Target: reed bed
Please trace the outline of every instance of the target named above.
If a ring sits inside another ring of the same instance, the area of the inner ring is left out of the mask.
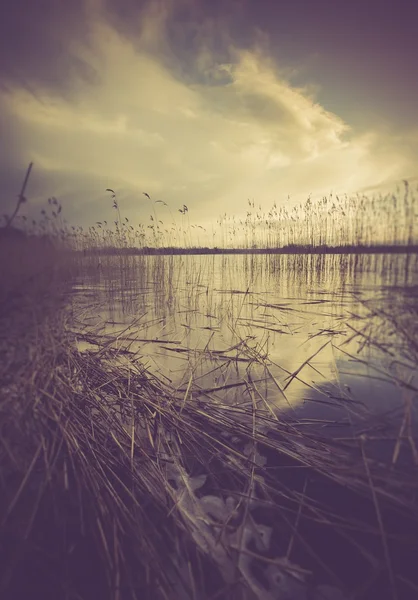
[[[144,252],[157,251],[169,254],[176,249],[186,252],[198,249],[209,251],[233,250],[237,251],[278,250],[309,252],[322,250],[352,252],[377,247],[382,251],[399,247],[416,251],[418,243],[416,190],[405,180],[391,193],[374,195],[358,194],[339,196],[330,194],[314,201],[310,198],[297,204],[288,199],[285,206],[279,207],[276,201],[268,211],[253,200],[248,199],[246,210],[238,211],[236,215],[223,214],[217,219],[216,224],[198,224],[191,222],[189,208],[185,205],[173,212],[166,202],[152,199],[149,194],[144,194],[150,209],[149,221],[135,225],[121,214],[115,190],[109,190],[118,217],[112,228],[107,221],[99,221],[86,230],[79,228],[69,233],[69,237],[74,238],[76,247],[86,250],[107,252],[136,250]],[[177,213],[181,214],[180,221]]]
[[[416,189],[412,189],[406,179],[391,193],[374,195],[356,194],[341,196],[330,194],[314,201],[309,196],[305,202],[293,203],[289,196],[285,206],[278,207],[277,202],[267,211],[248,198],[246,208],[234,215],[222,214],[214,224],[199,224],[191,222],[189,207],[185,204],[173,210],[164,200],[153,198],[143,191],[143,199],[150,213],[148,220],[136,224],[125,216],[116,191],[108,187],[104,192],[110,198],[116,219],[101,220],[88,227],[70,225],[63,215],[61,202],[55,197],[49,197],[38,219],[29,219],[22,211],[27,202],[25,192],[34,163],[30,163],[12,214],[2,216],[3,226],[0,233],[23,230],[39,239],[59,240],[60,245],[80,252],[97,254],[112,253],[185,253],[199,250],[203,252],[239,251],[336,252],[359,252],[376,248],[380,251],[401,249],[417,252],[418,242]]]
[[[374,248],[381,252],[402,249],[416,252],[418,244],[417,215],[417,190],[404,180],[392,193],[375,195],[356,194],[340,196],[329,195],[317,200],[308,199],[297,204],[288,199],[285,206],[279,207],[276,201],[268,211],[253,200],[248,200],[246,207],[232,215],[225,213],[218,218],[215,223],[193,223],[193,210],[184,205],[180,208],[172,208],[162,200],[156,200],[145,194],[145,203],[150,212],[149,217],[138,223],[124,216],[124,207],[119,205],[116,192],[108,188],[116,218],[103,219],[87,227],[70,225],[63,215],[62,206],[56,197],[49,198],[38,219],[30,219],[24,215],[16,213],[13,217],[13,225],[37,236],[52,236],[74,250],[99,254],[107,253],[146,252],[172,253],[198,251],[236,251],[339,252],[364,252]],[[12,219],[4,215],[2,219],[7,227]],[[16,207],[20,209],[24,202],[20,202]]]
[[[1,265],[0,378],[0,596],[8,600],[32,597],[77,599],[306,600],[405,600],[417,597],[418,505],[416,415],[418,349],[416,341],[416,255],[295,256],[243,257],[233,263],[222,256],[218,279],[213,279],[215,257],[203,257],[199,265],[184,256],[129,256],[129,247],[193,247],[189,208],[183,204],[179,228],[169,208],[146,195],[152,212],[149,226],[135,229],[124,216],[114,190],[108,188],[117,218],[114,231],[103,221],[86,231],[65,224],[59,201],[52,197],[39,222],[32,224],[34,236],[16,232],[24,217],[19,214],[30,166],[15,210],[0,235],[0,247],[11,259]],[[264,215],[252,203],[241,233],[222,222],[219,229],[223,247],[276,247],[297,243],[310,248],[332,244],[416,244],[412,194],[406,183],[402,200],[386,199],[381,205],[344,200],[343,213],[327,202]],[[318,370],[314,361],[329,347],[349,365],[364,366],[364,376],[373,381],[388,381],[399,390],[400,405],[377,417],[348,393],[316,389],[305,378],[306,369]],[[269,401],[271,390],[286,405],[288,392],[297,381],[306,393],[321,392],[314,402],[344,408],[357,419],[354,426],[280,409]],[[280,336],[281,344],[298,332],[299,320],[320,323],[306,341],[319,343],[304,361],[288,370],[270,358],[270,336]],[[179,382],[150,367],[145,347],[154,346],[172,363],[185,359]],[[366,217],[374,211],[392,225],[382,237],[375,237]],[[274,283],[276,273],[279,300],[255,288],[257,278]],[[161,215],[168,210],[174,225],[164,233]],[[345,298],[360,291],[355,311]],[[380,285],[381,293],[367,292],[370,282]],[[324,296],[312,299],[309,291],[316,286]],[[226,331],[228,344],[216,345]],[[171,323],[168,315],[177,315],[179,323]],[[352,341],[360,349],[352,355]],[[391,220],[393,206],[398,220]]]
[[[241,382],[247,392],[233,405],[219,401],[219,388],[215,394],[192,383],[181,389],[149,373],[138,355],[116,338],[103,340],[92,327],[88,334],[96,349],[79,352],[73,328],[76,316],[69,308],[49,312],[35,332],[28,329],[29,340],[22,334],[18,345],[32,349],[25,361],[9,363],[14,378],[1,391],[1,592],[3,598],[40,597],[85,598],[234,598],[238,599],[309,598],[414,598],[418,590],[414,558],[417,550],[418,528],[415,439],[407,428],[398,433],[398,445],[409,444],[411,458],[405,466],[393,458],[386,464],[372,457],[369,438],[376,437],[376,424],[358,436],[335,440],[323,435],[317,425],[277,415],[262,400],[250,375]],[[263,364],[263,357],[243,343],[239,355]]]
[[[409,182],[405,180],[391,193],[374,195],[356,194],[339,196],[331,194],[315,201],[308,197],[305,202],[294,204],[289,198],[286,206],[278,207],[276,201],[268,212],[264,210],[252,200],[248,200],[246,218],[240,219],[226,213],[217,221],[222,233],[221,247],[237,247],[237,240],[240,246],[250,248],[263,248],[302,247],[310,249],[320,247],[342,248],[369,247],[374,245],[391,246],[401,245],[408,246],[416,245],[418,232],[416,226],[417,216],[416,189],[411,189]]]

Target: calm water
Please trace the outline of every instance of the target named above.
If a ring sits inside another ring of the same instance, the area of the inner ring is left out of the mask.
[[[297,428],[344,440],[345,448],[355,448],[356,432],[368,433],[361,445],[368,458],[392,458],[397,437],[407,414],[417,423],[416,406],[418,382],[418,261],[416,256],[217,256],[140,257],[89,259],[84,266],[83,276],[74,282],[73,291],[79,351],[86,352],[95,347],[96,336],[114,350],[111,360],[124,361],[128,350],[158,378],[168,381],[185,403],[192,398],[220,404],[227,412],[232,405],[248,406],[250,416],[255,405],[282,418],[298,419]],[[348,589],[357,589],[365,578],[354,548],[322,521],[303,519],[301,535],[320,557],[338,573]],[[330,514],[352,515],[355,499],[348,489],[331,487],[322,477],[309,479],[309,492],[317,504],[329,506]],[[255,524],[272,534],[270,550],[274,556],[287,553],[288,534],[294,535],[274,505],[250,512]],[[305,475],[299,468],[282,470],[276,454],[269,456],[267,445],[261,453],[271,477],[273,473],[298,490]],[[329,587],[327,595],[312,595],[302,583],[289,595],[281,593],[288,584],[280,571],[277,597],[341,600],[344,596],[337,587]],[[295,562],[316,573],[322,567],[301,547],[294,552]],[[375,517],[360,503],[357,513],[366,525]],[[396,459],[398,465],[410,464],[411,454],[403,447]],[[415,546],[406,544],[401,561],[409,566],[409,552],[415,555]],[[378,598],[386,586],[392,598],[388,584],[378,580]],[[318,582],[328,582],[324,573],[318,575]],[[398,521],[392,529],[399,532]]]
[[[328,255],[316,256],[291,255],[287,256],[217,256],[161,256],[88,259],[83,277],[74,283],[74,301],[83,311],[78,326],[83,333],[93,330],[107,341],[114,336],[113,348],[134,351],[153,374],[168,380],[182,393],[225,403],[253,403],[265,405],[310,420],[331,421],[333,425],[350,423],[370,413],[391,414],[415,398],[418,385],[416,370],[417,352],[413,353],[417,319],[418,261],[416,256],[393,255],[343,256]],[[89,343],[80,337],[79,350],[89,349]]]

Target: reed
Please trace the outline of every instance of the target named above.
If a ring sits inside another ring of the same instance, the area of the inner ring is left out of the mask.
[[[278,597],[414,599],[418,591],[415,560],[418,539],[416,406],[418,357],[414,287],[418,265],[416,255],[352,254],[317,254],[226,256],[132,256],[131,247],[166,249],[176,242],[189,252],[194,244],[188,206],[181,207],[181,225],[176,225],[170,208],[146,195],[152,205],[151,226],[131,226],[110,187],[117,220],[111,228],[105,220],[86,230],[67,226],[57,199],[50,198],[31,234],[21,214],[3,232],[0,243],[10,259],[0,274],[2,310],[0,321],[0,596],[6,598],[199,599],[271,600]],[[377,238],[363,215],[383,210],[360,199],[311,203],[288,210],[274,208],[266,215],[250,200],[246,221],[225,215],[219,222],[220,244],[247,247],[305,243],[310,249],[317,244],[374,244]],[[335,364],[342,357],[370,382],[388,382],[399,389],[400,405],[378,416],[339,383],[317,386],[313,374],[328,383],[320,371],[321,357],[331,349]],[[306,404],[325,405],[350,417],[349,427],[333,436],[326,432],[339,425],[335,420],[300,414],[289,395],[297,384]],[[411,246],[415,241],[410,187],[405,186],[397,222],[393,222],[392,240]],[[305,323],[310,350],[297,365],[276,358],[274,342],[286,347]],[[169,230],[160,217],[167,208],[173,223]],[[379,294],[358,293],[373,284],[379,287]],[[310,292],[314,286],[321,292],[313,299]],[[263,282],[278,289],[263,290]]]
[[[396,193],[369,197],[364,195],[325,197],[313,202],[310,197],[304,202],[292,207],[290,198],[287,206],[278,207],[276,202],[267,213],[253,200],[249,200],[245,217],[224,214],[218,218],[210,233],[201,225],[190,222],[189,208],[185,205],[177,211],[181,216],[181,223],[177,222],[168,204],[161,200],[154,200],[145,193],[152,206],[149,225],[128,226],[128,219],[115,221],[116,231],[102,228],[102,221],[88,231],[92,234],[84,239],[83,245],[85,249],[99,249],[109,251],[120,249],[127,251],[154,249],[166,254],[178,249],[185,253],[199,249],[265,251],[278,251],[283,250],[303,252],[332,251],[353,252],[377,248],[381,251],[399,248],[415,250],[418,244],[416,189],[412,191],[408,181],[403,181],[403,190],[398,186]],[[171,223],[165,224],[157,213],[156,204],[169,211]],[[115,197],[113,207],[119,210]],[[102,232],[97,236],[97,226]]]
[[[4,598],[40,594],[57,597],[145,598],[182,597],[268,598],[281,590],[326,585],[348,590],[353,581],[352,564],[362,571],[356,582],[391,598],[416,591],[408,553],[412,551],[418,523],[415,501],[416,485],[408,472],[387,469],[368,456],[368,444],[360,455],[355,444],[329,441],[301,422],[279,419],[257,400],[257,387],[247,379],[248,402],[233,406],[220,403],[191,383],[184,392],[150,375],[133,352],[121,348],[115,353],[116,338],[105,341],[89,333],[98,350],[81,353],[76,350],[73,330],[74,316],[64,311],[50,316],[37,331],[36,353],[15,372],[14,386],[2,390],[2,434],[0,439],[2,470],[2,594]],[[338,550],[348,559],[344,568],[335,566],[330,556]],[[243,344],[240,349],[252,360],[263,360]],[[318,541],[318,534],[333,542],[333,550]],[[254,575],[254,569],[265,573],[266,587]],[[312,572],[321,572],[322,584],[311,582]],[[391,595],[387,594],[387,572],[391,573]],[[266,542],[271,535],[275,540],[273,547]],[[263,525],[262,513],[271,525]],[[333,512],[328,508],[332,493]]]
[[[418,531],[415,473],[418,463],[415,435],[411,427],[411,401],[418,391],[401,364],[396,383],[409,394],[399,428],[391,419],[377,420],[346,397],[340,401],[361,413],[357,434],[335,440],[322,433],[326,423],[299,418],[292,413],[278,415],[268,402],[266,390],[275,388],[284,401],[294,381],[306,381],[305,370],[314,364],[314,355],[290,372],[281,365],[282,378],[275,375],[265,338],[255,340],[244,331],[269,330],[271,316],[261,321],[244,306],[263,308],[263,301],[250,290],[227,289],[233,264],[224,257],[219,284],[224,293],[219,300],[206,287],[205,269],[213,269],[211,256],[199,272],[189,257],[107,257],[99,270],[89,255],[80,264],[75,278],[99,289],[87,303],[54,301],[38,303],[38,317],[22,324],[22,316],[31,314],[22,303],[14,321],[4,321],[1,339],[6,342],[8,360],[2,363],[0,460],[1,464],[1,597],[133,598],[273,598],[285,593],[319,595],[340,592],[383,598],[412,598],[418,589],[413,561]],[[350,330],[362,345],[376,346],[390,357],[395,345],[400,362],[416,360],[415,338],[409,324],[414,321],[414,302],[405,312],[403,300],[389,310],[374,300],[365,301]],[[209,339],[199,351],[162,334],[152,340],[147,333],[149,308],[139,292],[154,282],[154,303],[163,315],[169,305],[180,314],[184,328],[194,328],[194,314],[203,307],[212,317],[211,334],[226,321],[234,339],[229,348],[217,348]],[[181,383],[175,383],[146,366],[141,343],[141,329],[144,343],[168,347],[173,356],[187,357]],[[100,302],[108,306],[115,302],[138,318],[110,332],[100,323]],[[309,270],[324,271],[324,256],[296,256],[288,270],[290,278]],[[385,422],[384,437],[394,449],[386,463],[376,459],[373,448]],[[292,315],[281,327],[295,319],[295,306],[264,304],[266,310]],[[252,257],[242,257],[249,282],[260,272]],[[282,270],[291,257],[271,257],[264,269]],[[342,320],[321,344],[316,355],[324,350],[336,332],[349,326]],[[341,276],[341,257],[335,257],[334,276]],[[407,446],[411,460],[405,465],[399,457]],[[382,338],[382,329],[387,330],[387,344]]]

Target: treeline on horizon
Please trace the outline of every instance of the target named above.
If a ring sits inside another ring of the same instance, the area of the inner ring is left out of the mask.
[[[394,253],[398,254],[407,253],[418,253],[418,245],[386,245],[380,244],[374,245],[316,246],[290,244],[280,248],[243,248],[177,247],[129,247],[125,248],[115,247],[99,247],[86,249],[81,251],[85,255],[181,255],[188,254],[201,255],[224,254],[341,254]]]

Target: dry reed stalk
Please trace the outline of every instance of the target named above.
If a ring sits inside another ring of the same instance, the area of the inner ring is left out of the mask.
[[[178,388],[148,372],[129,344],[132,336],[127,326],[112,335],[90,332],[84,334],[97,348],[80,354],[71,331],[77,316],[58,311],[46,315],[36,328],[36,345],[27,364],[9,362],[17,388],[1,390],[0,405],[4,425],[0,431],[1,499],[3,570],[0,582],[4,594],[22,590],[17,571],[40,563],[40,572],[29,580],[47,596],[122,598],[176,598],[179,590],[200,600],[222,592],[224,598],[244,599],[262,593],[251,571],[252,565],[271,575],[274,566],[290,587],[319,569],[324,579],[352,590],[351,560],[364,569],[355,586],[386,591],[381,562],[390,567],[392,598],[401,584],[413,590],[414,571],[408,568],[407,556],[417,548],[413,535],[418,530],[417,485],[410,472],[393,469],[389,480],[387,468],[350,443],[326,439],[306,423],[277,417],[265,403],[257,400],[260,395],[250,369],[254,366],[268,367],[265,344],[250,345],[247,338],[235,340],[226,350],[213,350],[207,342],[200,354],[213,366],[215,360],[224,359],[234,369],[240,361],[248,366],[244,382],[247,396],[231,406],[208,395],[229,388],[229,384],[202,390],[194,370],[189,371],[188,385]],[[235,338],[239,338],[238,320],[233,318],[243,307],[232,303],[239,294],[231,294],[230,314]],[[294,313],[289,305],[264,303],[269,310]],[[292,372],[287,371],[289,384],[317,353]],[[348,552],[346,565],[336,564],[332,554]],[[373,344],[373,331],[359,329],[360,337]],[[399,376],[393,379],[413,392],[416,387]],[[332,552],[319,543],[324,535],[332,540]],[[180,347],[173,351],[196,355],[193,347]],[[85,573],[85,557],[90,556],[91,574]],[[406,345],[410,341],[405,323],[401,323]],[[391,516],[383,530],[382,511]],[[293,564],[284,560],[291,549]],[[371,515],[377,515],[378,525],[371,524]],[[264,542],[270,533],[273,540],[270,546]],[[7,544],[14,546],[10,557]],[[157,260],[156,269],[165,268]]]

